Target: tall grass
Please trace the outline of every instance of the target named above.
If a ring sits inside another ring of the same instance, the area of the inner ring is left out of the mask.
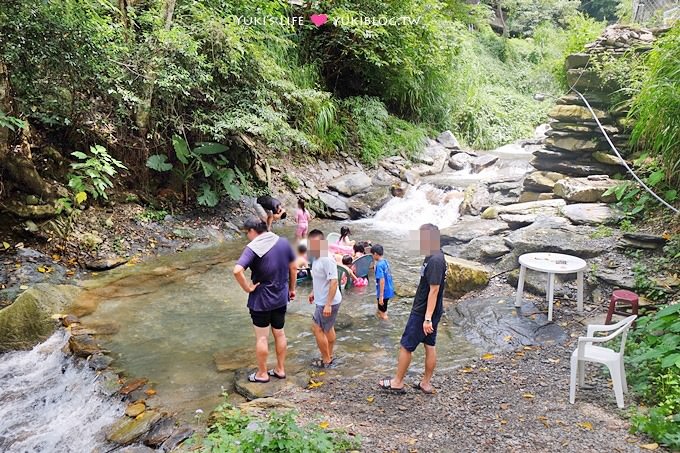
[[[635,96],[630,114],[636,121],[631,137],[632,141],[638,148],[652,152],[661,158],[667,180],[671,184],[680,183],[680,25],[676,25],[668,34],[659,40],[649,56],[648,63],[649,70],[643,82],[640,92]]]

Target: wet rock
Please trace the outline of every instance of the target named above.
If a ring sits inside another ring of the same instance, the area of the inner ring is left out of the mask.
[[[381,209],[392,197],[389,187],[385,187],[383,186],[355,196],[349,199],[348,204],[350,215],[353,219],[368,217]]]
[[[57,216],[57,210],[54,204],[44,205],[25,205],[13,200],[3,203],[3,208],[16,216],[21,218],[39,220],[51,218]]]
[[[548,322],[546,314],[540,313],[532,304],[525,302],[519,310],[513,306],[514,297],[500,298],[476,299],[467,300],[455,305],[449,317],[455,325],[469,341],[485,351],[514,350],[518,345],[532,345],[550,343],[561,343],[568,338],[564,330],[555,323]],[[511,341],[506,340],[511,337]]]
[[[119,420],[110,427],[106,434],[106,440],[117,444],[126,445],[136,440],[149,431],[154,424],[161,419],[161,414],[156,411],[146,411],[138,417],[134,418],[125,417]]]
[[[354,323],[353,318],[348,314],[342,311],[337,314],[335,326],[335,330],[339,332],[345,330],[350,329]]]
[[[109,258],[89,261],[85,262],[85,266],[88,270],[97,271],[104,271],[112,269],[120,266],[127,263],[129,260],[125,258],[118,257]]]
[[[184,441],[193,435],[194,429],[189,426],[184,425],[176,428],[172,435],[161,445],[160,449],[161,451],[170,452],[176,448]]]
[[[445,147],[451,149],[460,149],[460,145],[458,141],[452,133],[452,132],[448,130],[441,133],[436,139],[437,141]]]
[[[461,215],[479,215],[481,212],[492,204],[491,197],[486,185],[482,184],[475,184],[467,187],[464,192],[463,200],[459,206],[459,211]]]
[[[88,363],[89,366],[96,371],[100,371],[105,369],[109,367],[109,365],[113,362],[112,358],[106,355],[99,353],[95,353],[90,359]]]
[[[87,331],[82,333],[89,333],[93,335],[113,335],[119,332],[120,328],[120,324],[115,321],[86,321],[80,326]],[[75,334],[75,329],[73,331]]]
[[[609,202],[615,201],[615,194],[604,195],[607,190],[619,184],[616,180],[609,179],[595,180],[588,178],[565,178],[556,183],[553,190],[556,195],[570,202],[583,203],[593,203],[598,201]]]
[[[411,298],[415,297],[417,286],[417,284],[412,284],[396,283],[395,286],[394,291],[397,296],[405,298]]]
[[[234,384],[236,392],[243,396],[248,400],[254,400],[259,398],[272,397],[285,388],[287,384],[286,380],[272,379],[267,383],[257,383],[249,382],[248,376],[256,370],[252,368],[241,368],[235,371]]]
[[[627,232],[622,236],[626,239],[653,244],[660,246],[664,246],[668,240],[665,237],[651,234],[643,233],[631,232]]]
[[[128,405],[125,411],[125,415],[126,415],[133,418],[138,416],[143,413],[146,409],[146,405],[142,402],[139,402]]]
[[[472,161],[473,157],[466,153],[457,153],[448,160],[448,165],[451,169],[458,170],[462,170]]]
[[[565,206],[562,210],[562,214],[575,224],[595,225],[616,223],[622,217],[619,213],[608,205],[601,203],[580,203]]]
[[[72,353],[77,356],[85,358],[98,353],[101,351],[94,338],[90,335],[74,335],[69,338],[69,347]]]
[[[324,204],[333,212],[348,213],[349,209],[347,205],[347,199],[343,197],[329,193],[325,192],[320,192],[319,197]]]
[[[365,202],[357,199],[350,199],[348,203],[349,215],[352,220],[356,220],[364,218],[369,217],[375,213]]]
[[[81,323],[80,322],[80,320],[77,316],[70,314],[63,317],[61,321],[63,326],[67,327],[73,324]]]
[[[489,184],[488,188],[490,192],[499,192],[506,193],[511,192],[515,193],[519,189],[522,187],[522,180],[510,180],[508,181],[502,181]]]
[[[449,155],[449,151],[441,145],[435,143],[434,145],[429,145],[420,153],[416,159],[423,163],[418,164],[412,168],[412,172],[419,177],[437,174],[442,172],[446,165]],[[405,179],[411,184],[416,184],[407,179]]]
[[[213,354],[213,358],[217,369],[217,371],[233,371],[242,367],[244,363],[254,359],[255,356],[254,345],[251,347],[247,347],[235,349],[229,349],[224,351],[220,351]]]
[[[564,226],[556,226],[542,221],[514,231],[506,237],[506,244],[512,248],[515,254],[520,254],[534,252],[546,252],[563,253],[584,258],[595,257],[613,249],[615,239],[611,237],[599,239],[590,238],[594,229],[588,227]]]
[[[446,292],[449,297],[457,298],[472,290],[483,288],[488,284],[490,276],[490,271],[486,267],[479,263],[449,256],[445,256],[447,264],[446,285]]]
[[[372,182],[370,177],[365,172],[356,172],[350,174],[344,175],[328,183],[329,188],[343,195],[350,197],[363,192],[371,186]]]
[[[409,186],[403,183],[399,183],[391,186],[390,190],[390,194],[395,197],[403,198]]]
[[[20,294],[14,303],[0,310],[0,353],[21,349],[29,349],[48,338],[58,326],[58,322],[51,316],[66,312],[81,290],[75,286],[65,285],[53,285],[40,283]]]
[[[555,172],[538,171],[530,174],[524,179],[523,186],[525,190],[542,193],[543,192],[552,192],[554,186],[557,181],[564,178],[563,174]]]
[[[168,418],[163,418],[152,428],[144,438],[143,443],[150,447],[157,448],[172,435],[176,428],[174,419]]]
[[[126,382],[120,389],[119,393],[123,395],[127,395],[140,388],[144,386],[149,380],[145,378],[136,378]]]
[[[488,154],[482,155],[473,159],[470,163],[472,171],[476,173],[479,172],[485,168],[489,167],[498,161],[499,157],[495,155]]]
[[[441,230],[441,243],[444,245],[459,243],[465,243],[470,241],[476,237],[494,235],[509,229],[508,225],[504,222],[497,220],[484,220],[477,218],[472,218],[468,217],[462,219],[454,225]]]
[[[532,214],[546,216],[555,216],[559,214],[559,210],[565,206],[566,206],[566,201],[559,199],[547,200],[514,204],[502,206],[492,206],[486,209],[482,214],[482,218],[487,219],[495,219],[501,214]]]

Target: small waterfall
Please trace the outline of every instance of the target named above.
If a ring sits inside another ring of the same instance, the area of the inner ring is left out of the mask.
[[[0,452],[88,452],[105,443],[102,429],[114,422],[122,413],[125,407],[103,395],[99,390],[99,385],[95,382],[96,374],[86,366],[67,357],[62,350],[68,343],[68,333],[61,330],[30,351],[13,352],[0,356]]]
[[[459,207],[463,199],[463,193],[459,191],[446,191],[429,184],[423,184],[416,187],[411,187],[403,198],[396,197],[392,199],[371,219],[367,219],[365,223],[391,231],[417,230],[423,223],[432,223],[442,228],[453,225],[459,219]]]

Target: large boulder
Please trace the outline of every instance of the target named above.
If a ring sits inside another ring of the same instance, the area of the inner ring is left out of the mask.
[[[586,107],[578,105],[560,105],[556,105],[548,112],[548,116],[558,121],[571,122],[590,121],[593,119],[591,113]],[[599,120],[607,119],[609,117],[607,113],[602,110],[594,109],[595,114]]]
[[[82,290],[74,286],[65,285],[38,284],[24,292],[16,299],[14,303],[0,311],[0,353],[22,349],[29,349],[48,338],[57,328],[58,324],[53,315],[65,313]]]
[[[441,241],[442,245],[466,243],[477,237],[494,235],[509,229],[508,225],[504,222],[497,220],[484,220],[472,217],[462,219],[451,227],[441,229]]]
[[[557,181],[565,177],[563,174],[555,172],[538,171],[530,174],[524,179],[523,186],[525,190],[539,193],[546,192],[552,192],[554,186]]]
[[[459,211],[461,215],[479,215],[481,212],[492,204],[491,196],[486,185],[479,183],[467,187],[464,192],[463,200],[459,206]]]
[[[426,176],[441,173],[445,167],[449,157],[449,151],[443,146],[437,143],[428,146],[422,151],[414,157],[414,161],[421,162],[410,169],[417,176]],[[401,180],[405,180],[411,184],[415,183],[405,179],[408,173],[404,173]]]
[[[450,297],[458,298],[468,292],[477,289],[485,287],[488,283],[490,278],[490,270],[481,264],[463,259],[447,256],[445,257],[448,269],[446,276],[446,294]]]
[[[341,176],[328,183],[329,188],[343,195],[350,197],[363,192],[371,186],[372,182],[370,177],[365,172],[356,172]]]
[[[392,195],[389,187],[382,186],[355,196],[350,199],[349,203],[350,211],[352,210],[352,201],[358,201],[365,204],[372,212],[376,212],[382,208],[392,197]]]
[[[570,202],[583,203],[592,203],[600,201],[607,202],[611,202],[615,201],[615,194],[604,195],[607,190],[619,184],[618,181],[607,178],[565,178],[556,183],[553,190],[556,195]]]
[[[320,192],[319,197],[320,199],[326,206],[331,212],[348,213],[349,211],[346,198],[339,196],[326,192]]]
[[[619,213],[608,205],[601,203],[578,203],[565,206],[562,210],[562,214],[569,219],[572,223],[577,224],[594,225],[615,223],[622,217]]]
[[[155,423],[161,419],[162,415],[156,411],[146,411],[136,418],[125,417],[120,419],[109,428],[106,434],[106,439],[111,442],[122,445],[128,444],[139,438],[149,432]]]
[[[584,227],[554,224],[547,221],[537,221],[531,225],[514,231],[505,238],[507,244],[517,256],[525,253],[538,252],[545,252],[562,253],[583,258],[589,258],[597,256],[614,249],[616,240],[612,237],[597,239],[591,237],[593,229],[589,227]]]
[[[498,161],[499,157],[495,155],[489,154],[485,154],[479,156],[475,158],[470,162],[471,168],[474,173],[479,172],[485,168],[489,167]]]
[[[448,166],[452,169],[457,170],[461,170],[465,168],[472,160],[474,157],[466,153],[457,153],[448,160]]]
[[[527,202],[508,205],[503,206],[495,205],[488,208],[482,213],[482,218],[487,219],[495,219],[501,214],[532,214],[546,216],[554,216],[558,214],[560,209],[566,206],[566,201],[559,199],[551,199],[531,202]]]
[[[441,133],[436,139],[437,141],[445,147],[451,149],[460,149],[460,145],[458,141],[451,131],[448,130]]]

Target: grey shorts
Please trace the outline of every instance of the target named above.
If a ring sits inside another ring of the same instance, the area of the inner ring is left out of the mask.
[[[334,326],[341,303],[333,305],[331,315],[327,317],[323,316],[323,312],[324,306],[315,305],[317,306],[313,315],[313,322],[317,325],[321,327],[324,332],[330,331]]]

